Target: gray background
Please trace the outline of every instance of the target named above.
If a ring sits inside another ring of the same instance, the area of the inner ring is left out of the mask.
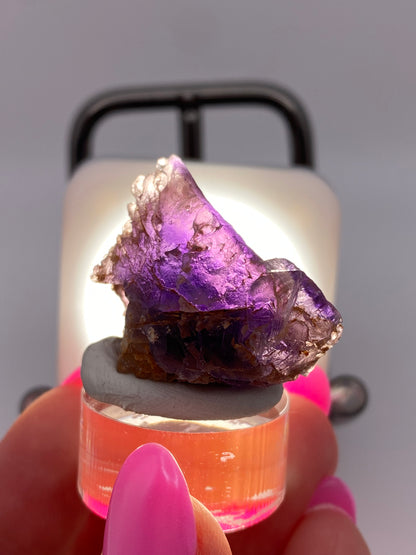
[[[55,382],[56,324],[61,218],[66,182],[66,138],[71,118],[82,102],[98,91],[115,86],[246,78],[277,81],[293,90],[304,100],[313,118],[318,148],[318,172],[329,181],[339,196],[343,217],[338,304],[345,318],[345,335],[332,357],[332,374],[357,373],[370,385],[371,404],[363,416],[336,429],[341,446],[339,473],[350,485],[357,499],[359,523],[374,553],[414,554],[414,475],[415,463],[413,402],[416,382],[414,367],[414,217],[416,161],[414,156],[416,79],[414,67],[416,4],[410,0],[393,2],[372,0],[283,2],[259,0],[253,3],[221,0],[198,2],[78,0],[56,2],[41,0],[2,0],[0,10],[0,182],[1,186],[0,227],[1,260],[0,361],[2,384],[0,391],[0,433],[4,433],[16,415],[16,407],[21,393],[34,384]],[[212,161],[284,165],[287,153],[284,131],[266,111],[212,111],[207,119],[207,158]],[[102,127],[97,138],[97,152],[153,157],[176,150],[175,117],[165,115],[116,118]]]

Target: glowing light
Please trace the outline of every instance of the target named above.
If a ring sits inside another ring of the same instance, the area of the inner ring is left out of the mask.
[[[119,297],[115,294],[110,285],[96,283],[91,280],[91,276],[94,266],[100,262],[108,252],[110,248],[114,245],[116,238],[121,232],[124,222],[120,222],[109,234],[103,243],[99,246],[85,277],[85,282],[83,302],[83,313],[85,330],[89,344],[100,340],[104,337],[113,336],[122,336],[124,325],[124,306]]]
[[[242,202],[237,201],[231,198],[221,197],[215,195],[205,194],[209,200],[216,209],[234,228],[242,237],[246,243],[262,258],[265,260],[278,257],[290,260],[300,267],[303,261],[293,243],[278,225],[256,209]]]

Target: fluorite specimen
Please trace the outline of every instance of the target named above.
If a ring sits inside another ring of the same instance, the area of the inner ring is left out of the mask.
[[[130,219],[107,256],[94,270],[93,277],[98,282],[111,283],[126,305],[126,323],[117,370],[154,380],[196,383],[223,383],[233,385],[267,385],[294,379],[298,374],[307,372],[338,339],[342,331],[342,319],[335,307],[326,300],[322,292],[301,270],[285,259],[263,260],[250,249],[236,232],[207,201],[183,163],[177,156],[158,161],[155,173],[146,177],[140,176],[131,188],[136,201],[128,206]]]

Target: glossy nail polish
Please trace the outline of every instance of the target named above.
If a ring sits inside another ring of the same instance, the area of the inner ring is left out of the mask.
[[[330,386],[328,378],[325,372],[317,365],[308,376],[304,376],[300,375],[296,380],[284,383],[284,388],[290,393],[300,395],[310,400],[314,403],[328,416],[331,404],[330,395]]]
[[[63,386],[72,385],[77,386],[81,388],[82,386],[81,373],[81,369],[82,368],[78,367],[62,381],[60,385]]]
[[[142,446],[134,451],[125,461],[115,482],[109,506],[104,538],[103,555],[137,555],[141,554],[152,555],[196,555],[196,531],[194,515],[187,485],[182,473],[174,458],[168,450],[158,444],[150,443]]]

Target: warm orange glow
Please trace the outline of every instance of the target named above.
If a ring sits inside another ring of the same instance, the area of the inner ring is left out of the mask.
[[[224,530],[231,530],[245,527],[263,519],[276,509],[283,497],[285,488],[287,435],[287,400],[285,394],[278,406],[267,413],[237,423],[215,422],[186,423],[182,421],[165,420],[157,425],[160,429],[148,428],[127,423],[103,414],[103,410],[111,413],[113,407],[97,402],[84,394],[82,411],[79,476],[79,488],[85,502],[92,510],[105,517],[114,481],[123,462],[132,451],[144,443],[153,442],[162,444],[172,452],[184,473],[192,495],[205,504],[218,519]],[[187,431],[164,431],[159,427],[182,429],[186,427]],[[205,431],[189,431],[190,427]],[[263,424],[253,425],[254,420]],[[114,408],[117,413],[122,409]]]

